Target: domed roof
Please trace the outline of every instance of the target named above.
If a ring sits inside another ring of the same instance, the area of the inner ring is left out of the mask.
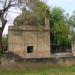
[[[38,17],[34,14],[32,13],[34,12],[31,12],[27,11],[23,13],[17,17],[16,18],[14,21],[14,24],[17,25],[37,25],[41,24],[39,17]],[[44,24],[43,23],[43,25],[44,25]]]

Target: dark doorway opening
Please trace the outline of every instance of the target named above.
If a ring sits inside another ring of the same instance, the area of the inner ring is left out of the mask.
[[[27,53],[33,53],[33,46],[27,46]]]

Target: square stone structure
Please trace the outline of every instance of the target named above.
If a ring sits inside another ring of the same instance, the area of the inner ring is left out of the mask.
[[[50,30],[49,26],[43,26],[39,27],[32,25],[22,25],[18,26],[14,25],[16,26],[9,26],[8,35],[8,51],[11,52],[12,52],[24,58],[45,58],[50,57]]]

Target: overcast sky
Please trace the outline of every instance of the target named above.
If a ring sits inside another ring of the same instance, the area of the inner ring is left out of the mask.
[[[65,10],[65,11],[71,15],[72,11],[74,11],[75,9],[75,0],[45,0],[48,4],[48,5],[52,7],[56,6],[60,7]]]
[[[46,0],[44,1],[48,3],[47,4],[51,7],[55,7],[56,6],[60,7],[65,10],[65,12],[70,14],[71,16],[73,10],[74,12],[75,9],[75,0]],[[12,25],[13,20],[18,14],[17,13],[13,13],[9,12],[8,17],[8,23],[10,23],[6,25],[4,32],[4,34],[8,33],[8,26],[11,25]],[[11,9],[10,10],[10,11],[17,12],[21,13],[20,12],[20,10],[18,8],[14,10],[13,8]],[[10,20],[10,21],[9,22],[9,20]]]

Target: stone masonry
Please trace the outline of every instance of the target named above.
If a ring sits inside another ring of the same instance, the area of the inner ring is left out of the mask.
[[[45,22],[45,26],[44,26],[39,27],[38,25],[38,27],[34,25],[25,25],[15,26],[17,25],[13,26],[10,26],[8,32],[8,50],[9,52],[13,52],[18,55],[24,58],[41,58],[50,57],[50,29],[48,23],[48,19],[46,24],[46,20]]]

